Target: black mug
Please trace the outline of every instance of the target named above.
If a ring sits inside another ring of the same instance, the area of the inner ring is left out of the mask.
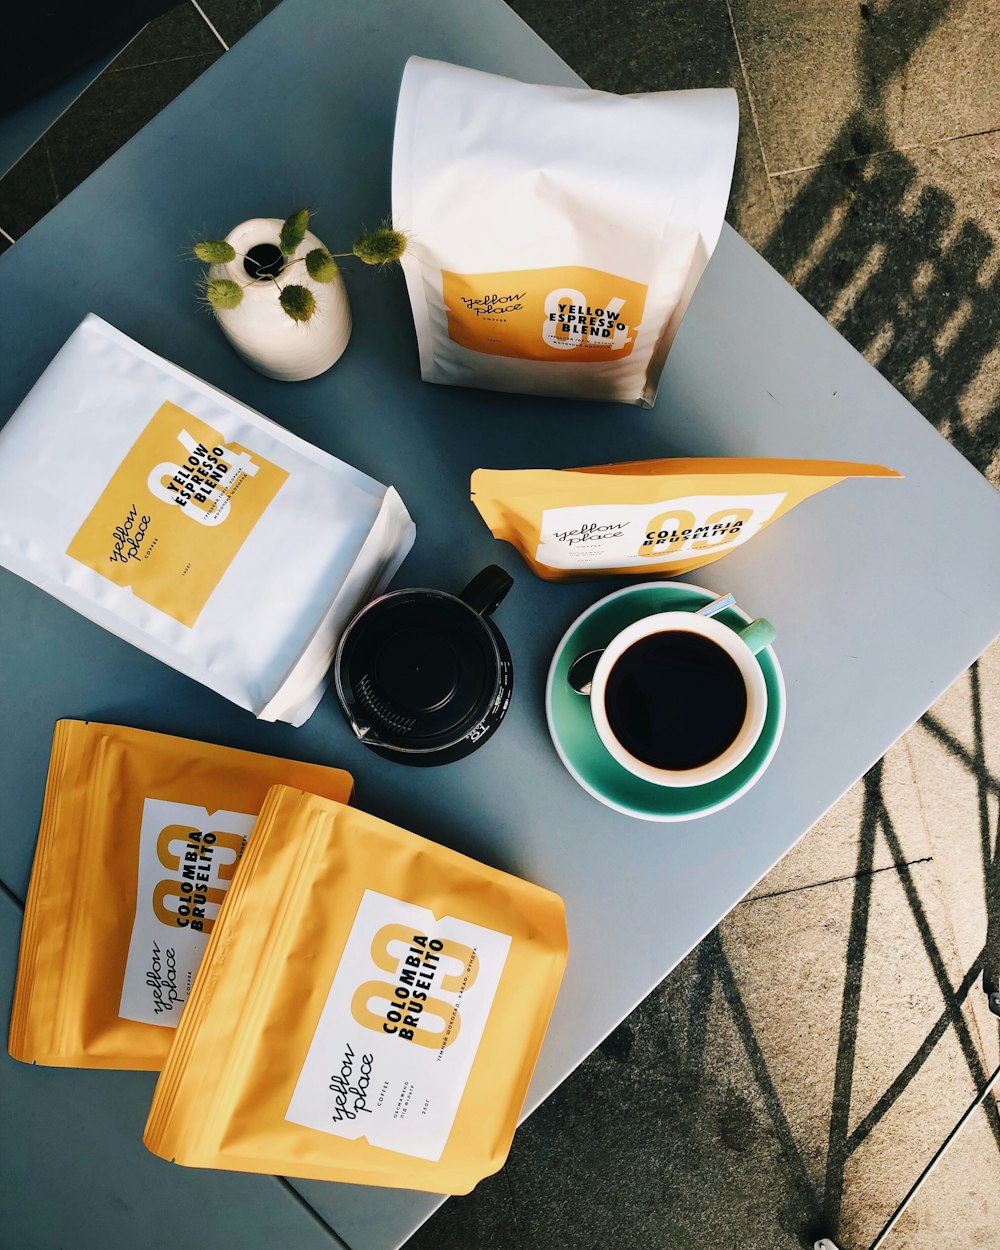
[[[490,617],[513,585],[510,575],[494,564],[482,570],[458,596],[423,587],[390,592],[369,603],[354,617],[341,638],[334,664],[335,688],[342,709],[357,738],[380,756],[410,765],[433,766],[464,758],[477,749],[496,731],[508,708],[514,683],[510,649]]]

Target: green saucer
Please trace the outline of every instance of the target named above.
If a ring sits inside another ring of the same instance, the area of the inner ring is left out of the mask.
[[[604,748],[594,726],[588,699],[569,688],[567,677],[571,663],[580,655],[606,646],[623,629],[644,617],[663,611],[695,611],[717,597],[716,592],[685,583],[653,582],[624,588],[595,603],[573,623],[558,645],[550,667],[546,689],[546,713],[550,735],[564,766],[583,788],[608,806],[638,819],[665,822],[694,819],[722,809],[746,792],[764,772],[778,745],[785,721],[785,690],[780,666],[770,646],[757,655],[767,686],[768,706],[764,729],[749,756],[723,778],[701,786],[677,788],[660,786],[636,777],[621,766]],[[716,619],[736,629],[752,619],[737,607],[722,611]]]

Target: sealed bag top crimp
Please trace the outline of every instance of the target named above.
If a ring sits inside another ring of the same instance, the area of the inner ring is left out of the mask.
[[[113,725],[66,720],[56,724],[38,839],[26,903],[9,1039],[9,1054],[22,1062],[54,1066],[158,1070],[165,1058],[222,903],[269,786],[279,782],[305,786],[346,802],[354,785],[345,771]]]
[[[275,786],[263,806],[157,1086],[144,1139],[151,1151],[180,1164],[461,1194],[504,1163],[561,980],[568,952],[564,913],[560,897],[359,811],[288,787]]]
[[[88,315],[64,345],[0,433],[0,564],[37,585],[94,621],[265,719],[301,724],[319,703],[339,633],[361,603],[383,589],[413,543],[414,527],[398,494],[139,345],[94,315]]]

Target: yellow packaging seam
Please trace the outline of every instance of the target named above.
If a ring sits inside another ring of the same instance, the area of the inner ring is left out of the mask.
[[[79,935],[83,910],[80,905],[80,898],[90,896],[89,886],[97,869],[98,857],[89,852],[95,829],[95,807],[100,795],[108,791],[110,780],[107,776],[109,757],[109,744],[107,739],[102,739],[99,744],[94,783],[87,789],[86,815],[81,827],[77,848],[79,853],[77,859],[78,866],[71,876],[71,894],[66,938],[67,952],[61,981],[55,1040],[57,1052],[63,1054],[66,1044],[67,995],[61,992],[63,987],[71,985],[75,979],[74,968],[77,962],[80,948]]]
[[[27,1032],[31,1004],[36,985],[37,960],[39,956],[39,934],[42,930],[41,901],[51,894],[49,883],[54,867],[58,865],[66,871],[66,863],[47,854],[58,824],[61,788],[56,779],[61,777],[65,762],[71,730],[71,722],[59,721],[54,732],[48,778],[44,795],[39,833],[34,860],[45,867],[45,872],[32,872],[27,894],[16,981],[24,986],[24,992],[14,997],[9,1034],[9,1051],[14,1057],[28,1063],[35,1059],[26,1052]]]

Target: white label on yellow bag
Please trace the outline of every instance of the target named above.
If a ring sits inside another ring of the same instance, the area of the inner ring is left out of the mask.
[[[364,1137],[371,1145],[433,1161],[439,1159],[448,1140],[510,948],[510,936],[452,917],[437,918],[426,908],[366,889],[286,1113],[287,1121],[352,1140]]]
[[[685,560],[741,545],[770,521],[786,497],[785,492],[767,494],[691,496],[646,504],[592,504],[544,510],[536,556],[538,562],[555,569],[620,568]]]
[[[226,811],[210,812],[199,806],[148,798],[144,802],[140,834],[139,863],[135,917],[129,946],[119,1014],[124,1019],[175,1028],[223,900],[256,816]]]

